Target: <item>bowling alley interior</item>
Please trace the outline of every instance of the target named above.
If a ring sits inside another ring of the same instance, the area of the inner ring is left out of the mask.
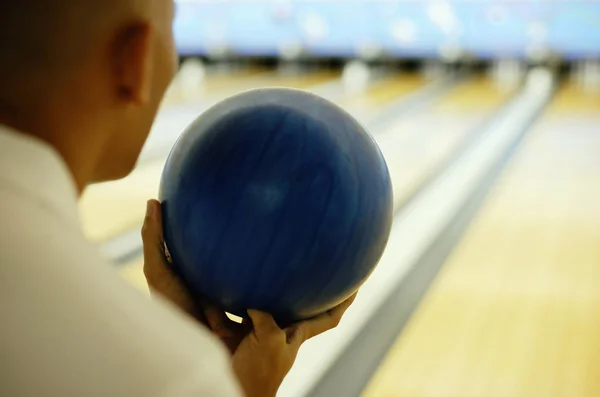
[[[141,230],[148,199],[158,198],[162,172],[172,147],[189,124],[221,100],[255,88],[286,87],[307,91],[337,104],[362,124],[381,150],[389,171],[393,193],[393,222],[384,253],[337,327],[306,342],[278,394],[285,397],[598,397],[600,388],[600,3],[591,1],[501,0],[439,0],[265,1],[178,0],[174,29],[180,64],[134,171],[124,179],[90,185],[80,200],[80,218],[86,233],[126,280],[151,300],[143,273]]]

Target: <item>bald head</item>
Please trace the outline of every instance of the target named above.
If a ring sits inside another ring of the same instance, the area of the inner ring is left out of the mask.
[[[108,38],[107,32],[115,29],[118,25],[150,17],[150,10],[141,4],[151,5],[153,0],[7,0],[0,2],[0,50],[3,55],[0,65],[0,82],[3,89],[0,95],[4,102],[24,100],[38,90],[49,85],[55,86],[69,77],[95,48]],[[27,87],[31,89],[26,92]]]
[[[109,179],[120,176],[134,164],[152,123],[158,106],[173,74],[176,60],[172,34],[173,0],[0,0],[0,106],[0,124],[6,124],[51,142],[75,168],[74,173],[87,174],[81,181]],[[97,159],[98,164],[82,165],[78,156]],[[122,161],[114,161],[120,150]]]

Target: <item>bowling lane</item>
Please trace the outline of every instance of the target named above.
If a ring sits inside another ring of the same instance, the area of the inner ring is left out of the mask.
[[[372,108],[378,102],[382,105],[424,84],[424,77],[418,73],[401,73],[397,74],[374,71],[364,87],[362,83],[358,90],[354,87],[350,88],[347,79],[341,76],[340,70],[332,69],[319,69],[315,71],[305,70],[280,70],[261,74],[252,78],[240,79],[233,85],[219,93],[196,100],[184,100],[176,106],[165,107],[160,113],[137,164],[165,157],[176,140],[179,133],[200,113],[218,101],[235,93],[252,88],[274,86],[296,88],[308,90],[345,106],[358,118],[365,121],[374,115]],[[359,99],[354,103],[346,103],[351,98]]]
[[[397,208],[419,188],[427,178],[433,175],[444,162],[455,154],[460,145],[479,131],[479,126],[496,112],[511,96],[514,92],[501,89],[492,81],[480,75],[461,84],[431,106],[414,113],[410,117],[402,119],[385,130],[374,134],[387,161],[393,183],[395,207]]]
[[[189,70],[182,67],[169,89],[139,160],[138,164],[164,156],[164,147],[172,146],[178,135],[197,115],[218,101],[233,94],[253,88],[269,86],[279,86],[305,89],[317,87],[334,86],[339,79],[339,71],[333,70],[321,70],[314,72],[301,71],[295,74],[283,73],[273,70],[248,67],[241,67],[229,73],[225,71],[215,72],[207,78],[205,84],[198,80],[197,76],[189,76]]]
[[[159,113],[157,123],[166,118],[181,117],[182,110],[188,112],[192,110],[199,111],[222,99],[235,93],[253,88],[274,85],[288,87],[305,88],[338,80],[340,74],[338,70],[332,69],[325,69],[311,72],[302,70],[295,73],[284,73],[275,69],[267,67],[250,65],[241,65],[236,67],[213,65],[208,68],[206,72],[195,70],[200,67],[194,62],[188,64],[184,63],[175,77],[167,92]]]
[[[435,170],[435,166],[451,155],[462,140],[466,139],[475,126],[491,115],[511,94],[496,87],[493,83],[481,76],[458,85],[445,96],[407,120],[402,119],[385,131],[374,131],[375,136],[381,146],[389,165],[395,192],[395,202],[396,208]],[[144,186],[140,184],[140,188],[134,189],[135,183],[122,181],[123,190],[132,193],[128,207],[118,204],[125,200],[115,193],[114,213],[100,217],[105,223],[107,230],[114,230],[115,221],[131,215],[130,224],[137,227],[143,218],[144,202],[149,197],[154,197],[158,186],[158,177],[162,169],[162,165],[153,170],[155,176],[140,177],[139,181],[153,181]],[[423,79],[415,75],[398,75],[374,85],[371,91],[363,97],[352,97],[340,102],[350,110],[361,108],[376,108],[398,97],[400,92],[410,93],[423,84]],[[144,288],[145,282],[141,268],[142,261],[136,260],[124,267],[125,277],[138,286]],[[137,195],[136,203],[133,202],[133,195]],[[97,206],[106,204],[99,200]],[[120,219],[116,214],[122,214]]]
[[[143,220],[146,200],[157,196],[160,175],[165,161],[165,156],[154,161],[146,163],[139,167],[130,175],[122,180],[94,185],[87,188],[80,201],[80,215],[84,230],[89,238],[97,242],[103,242],[139,227]],[[374,84],[372,88],[365,93],[366,99],[347,105],[345,99],[340,101],[341,105],[346,107],[350,112],[357,108],[366,113],[374,111],[388,101],[408,94],[424,83],[423,78],[415,74],[402,74],[397,76],[393,76],[383,82]],[[295,83],[288,77],[286,81],[289,86],[301,87],[307,81],[303,77]],[[173,132],[179,134],[183,129],[179,129]],[[313,81],[319,81],[317,76]],[[348,101],[355,100],[348,97]]]
[[[500,397],[569,396],[588,397],[600,395],[600,379],[597,373],[600,363],[600,221],[600,137],[597,127],[600,123],[600,98],[587,95],[571,85],[561,90],[541,120],[534,127],[497,183],[461,241],[450,256],[407,326],[362,395],[366,397],[430,397],[473,396]]]
[[[102,214],[98,213],[98,219],[105,223],[100,224],[94,219],[88,217],[88,233],[100,230],[99,226],[104,226],[107,233],[103,236],[113,236],[126,231],[128,227],[122,222],[128,219],[132,227],[138,227],[143,219],[144,204],[148,197],[155,197],[158,189],[158,178],[162,168],[162,164],[138,177],[137,182],[132,183],[133,175],[126,181],[111,182],[105,185],[104,195],[95,197],[88,196],[86,204],[88,209],[88,216],[92,216],[99,209],[103,209]],[[399,73],[377,82],[362,96],[352,96],[344,99],[339,103],[349,111],[355,113],[363,111],[365,115],[370,111],[409,94],[420,87],[428,81],[418,74]],[[121,267],[120,271],[123,277],[137,288],[146,293],[148,289],[142,270],[143,258],[137,258]],[[120,184],[120,195],[115,188],[116,184]],[[112,228],[116,225],[121,228]]]
[[[342,97],[335,101],[339,105],[344,108],[359,120],[365,122],[364,118],[369,116],[383,109],[391,103],[404,98],[408,95],[418,90],[431,81],[418,72],[397,72],[373,82],[363,91],[359,93],[344,93]]]

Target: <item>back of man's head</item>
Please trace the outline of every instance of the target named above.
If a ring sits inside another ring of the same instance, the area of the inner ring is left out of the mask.
[[[39,101],[42,93],[38,90],[58,85],[61,80],[68,79],[70,73],[76,72],[80,62],[94,46],[98,46],[102,34],[118,16],[119,3],[126,4],[129,0],[30,0],[26,1],[14,0],[0,1],[0,49],[3,55],[3,60],[0,64],[0,77],[3,89],[0,94],[4,103],[24,101]]]
[[[0,0],[0,88],[0,124],[4,124],[49,142],[63,155],[81,185],[97,180],[121,177],[132,167],[150,128],[154,115],[174,70],[174,48],[171,29],[173,5],[171,0]]]

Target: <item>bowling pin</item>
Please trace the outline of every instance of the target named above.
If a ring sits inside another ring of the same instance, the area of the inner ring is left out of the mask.
[[[492,68],[492,78],[498,88],[503,91],[510,91],[516,88],[522,81],[524,73],[524,66],[519,60],[505,59],[495,62]]]
[[[421,72],[426,79],[432,80],[437,79],[444,75],[447,71],[446,65],[441,62],[436,60],[435,61],[431,61],[427,60],[424,65]]]
[[[584,62],[582,66],[582,83],[584,92],[591,94],[595,94],[600,92],[600,62],[591,60]]]
[[[191,58],[184,62],[178,74],[177,89],[181,98],[184,100],[191,100],[200,96],[204,93],[206,72],[203,62],[199,59]]]
[[[297,40],[287,40],[279,43],[279,58],[284,61],[284,65],[285,64],[296,61],[302,56],[303,50],[303,46],[301,42]]]
[[[574,85],[580,88],[583,88],[583,67],[582,63],[578,62],[577,62],[572,65],[572,67],[570,73],[570,79]]]
[[[369,67],[364,61],[354,60],[346,64],[342,73],[342,84],[346,93],[352,95],[356,95],[365,91],[369,84],[371,79],[371,71]]]
[[[543,95],[547,94],[547,90],[551,89],[552,85],[552,81],[554,78],[554,74],[551,68],[541,66],[537,66],[530,70],[525,78],[525,88],[527,93],[534,95]]]
[[[377,59],[382,57],[383,50],[379,44],[375,42],[368,40],[364,40],[356,45],[356,49],[355,52],[359,59],[367,61],[373,61]]]

